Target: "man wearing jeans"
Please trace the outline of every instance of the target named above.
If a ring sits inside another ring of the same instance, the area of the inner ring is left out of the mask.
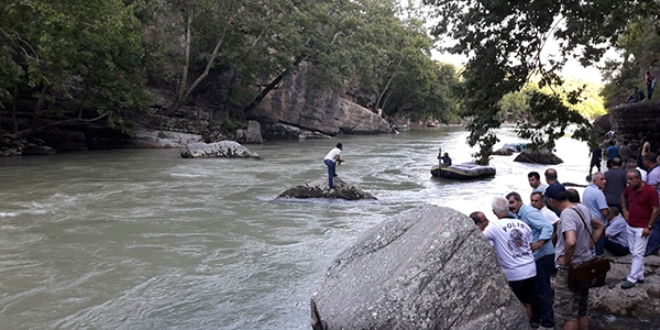
[[[539,325],[543,328],[553,329],[555,325],[552,305],[553,305],[550,281],[550,277],[554,274],[554,248],[551,241],[553,229],[552,224],[546,220],[539,210],[533,207],[523,204],[521,197],[517,192],[511,192],[506,196],[509,206],[509,210],[515,216],[530,227],[532,232],[532,241],[530,245],[532,251],[534,251],[534,257],[536,269],[535,287],[536,291],[535,299],[532,302],[532,316],[531,321],[532,327]]]
[[[628,232],[629,248],[632,255],[632,263],[630,272],[625,282],[621,284],[621,289],[628,289],[634,287],[638,282],[643,284],[644,276],[644,255],[648,241],[652,226],[658,216],[658,207],[659,203],[657,191],[651,186],[646,184],[642,181],[640,172],[636,170],[628,170],[627,175],[628,185],[621,198],[622,212],[628,224]],[[629,209],[627,206],[629,202]]]
[[[334,148],[328,153],[324,159],[324,162],[328,169],[328,184],[331,190],[335,188],[333,182],[333,177],[337,176],[335,168],[337,164],[341,163],[341,153],[343,148],[341,143],[337,143],[335,148]]]

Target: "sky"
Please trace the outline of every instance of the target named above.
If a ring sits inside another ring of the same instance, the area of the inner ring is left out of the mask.
[[[574,78],[598,84],[603,84],[602,77],[597,66],[593,66],[585,68],[580,64],[578,60],[570,58],[564,67],[562,73],[562,77],[566,79]],[[438,61],[450,63],[458,66],[462,66],[467,62],[468,56],[445,53],[434,51],[432,55],[432,58]],[[559,54],[559,43],[551,39],[546,42],[543,53],[547,55],[550,54]],[[619,57],[617,53],[611,50],[605,54],[604,59],[618,59]],[[402,6],[407,6],[409,0],[399,0]],[[446,39],[444,46],[450,45],[453,43],[451,39]],[[596,65],[601,65],[605,62],[603,60]]]

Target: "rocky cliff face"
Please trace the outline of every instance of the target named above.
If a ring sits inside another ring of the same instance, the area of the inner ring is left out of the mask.
[[[309,130],[321,132],[330,135],[335,135],[339,133],[387,133],[391,131],[389,125],[383,118],[354,102],[350,100],[349,96],[340,90],[327,88],[310,82],[310,76],[313,72],[313,68],[308,65],[303,64],[298,74],[288,77],[280,88],[270,93],[254,110],[247,114],[251,119],[266,123],[285,123]]]
[[[637,139],[640,132],[646,134],[651,144],[652,151],[656,151],[660,146],[660,131],[656,128],[660,127],[660,101],[644,101],[640,102],[620,105],[610,109],[611,120],[613,127],[617,134],[617,140],[621,141],[625,140],[632,141]]]

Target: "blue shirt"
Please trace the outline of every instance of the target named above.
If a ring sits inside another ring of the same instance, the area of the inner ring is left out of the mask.
[[[628,242],[628,226],[624,218],[620,215],[619,215],[613,219],[608,226],[605,231],[609,236],[607,239],[625,247],[629,247]]]
[[[448,165],[452,163],[452,162],[451,158],[447,156],[445,156],[441,157],[441,159],[443,164],[448,164]]]
[[[608,209],[608,207],[604,193],[594,184],[592,183],[584,190],[583,195],[583,204],[606,226],[608,222],[601,212],[602,209]]]
[[[618,154],[618,147],[615,146],[615,145],[611,145],[613,146],[608,147],[607,151],[608,155],[608,160],[613,160]]]
[[[556,253],[555,252],[554,247],[551,241],[551,237],[553,230],[552,226],[545,218],[540,211],[533,207],[527,205],[523,205],[515,216],[526,224],[531,228],[533,241],[534,243],[540,240],[544,240],[547,242],[538,250],[534,251],[534,259],[537,260],[544,256]]]

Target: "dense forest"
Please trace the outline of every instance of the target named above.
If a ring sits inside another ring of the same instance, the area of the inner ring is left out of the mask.
[[[168,116],[178,116],[186,104],[200,104],[213,109],[212,123],[244,122],[245,114],[305,63],[315,66],[314,84],[342,89],[356,80],[362,94],[370,96],[364,107],[383,109],[385,116],[398,116],[414,120],[435,119],[450,123],[466,118],[470,132],[469,145],[480,144],[486,153],[498,139],[490,132],[507,120],[519,121],[518,134],[550,149],[571,122],[580,125],[575,137],[590,140],[590,119],[606,112],[604,107],[620,103],[633,86],[643,87],[643,73],[655,64],[658,53],[657,23],[658,5],[653,1],[484,1],[447,1],[441,0],[409,1],[405,7],[397,0],[264,0],[260,1],[172,0],[95,0],[85,1],[7,0],[0,3],[0,137],[23,137],[68,122],[102,122],[119,129],[131,130],[131,118],[155,112]],[[609,61],[603,68],[606,87],[561,79],[559,73],[569,57],[577,58],[585,65],[594,65],[608,47],[614,47],[622,56],[619,62]],[[469,60],[464,69],[436,61],[430,56],[441,37],[457,41],[448,51],[465,55]],[[170,92],[175,101],[165,109],[152,108],[155,89]],[[560,41],[561,54],[551,59],[539,56],[549,36]]]

